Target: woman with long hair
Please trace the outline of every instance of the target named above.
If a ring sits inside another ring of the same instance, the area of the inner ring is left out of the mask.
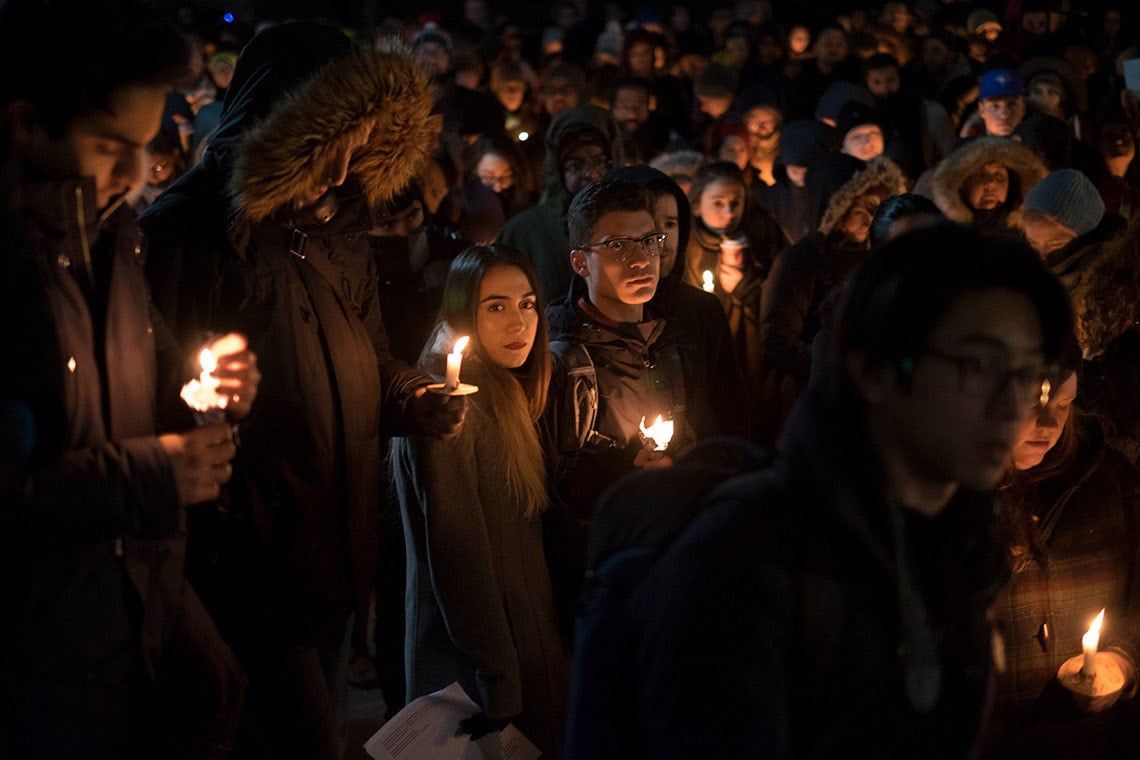
[[[1136,757],[1135,700],[1125,700],[1110,710],[1085,712],[1055,677],[1061,664],[1082,652],[1082,635],[1101,608],[1107,611],[1100,646],[1101,656],[1114,658],[1132,685],[1140,635],[1140,515],[1137,510],[1138,473],[1120,452],[1106,445],[1096,420],[1073,405],[1077,396],[1079,353],[1074,343],[1067,360],[1043,394],[1043,402],[1024,422],[1000,491],[1006,537],[1013,576],[993,605],[998,677],[994,711],[986,738],[984,757],[1021,758],[1070,757]]]
[[[469,727],[474,735],[511,721],[549,757],[558,757],[565,713],[567,670],[544,553],[540,515],[547,506],[544,457],[535,425],[545,406],[551,371],[547,323],[532,267],[518,254],[504,247],[476,246],[454,259],[445,285],[438,326],[419,359],[421,369],[443,376],[446,356],[459,336],[470,336],[461,380],[479,387],[470,400],[465,427],[458,437],[447,442],[423,437],[396,439],[393,445],[394,478],[402,514],[408,559],[406,658],[409,700],[459,682],[484,711]]]

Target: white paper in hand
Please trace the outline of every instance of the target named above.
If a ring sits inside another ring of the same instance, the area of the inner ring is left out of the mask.
[[[479,708],[456,681],[442,690],[414,700],[384,725],[364,746],[368,755],[376,760],[537,760],[542,753],[512,725],[508,725],[502,732],[489,735],[473,743],[468,735],[455,736],[460,721],[479,712]]]

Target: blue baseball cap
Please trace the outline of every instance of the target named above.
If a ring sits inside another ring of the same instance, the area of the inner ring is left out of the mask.
[[[981,75],[979,83],[979,99],[981,100],[993,97],[1010,96],[1022,96],[1026,94],[1024,84],[1020,72],[1015,69],[993,69],[985,72]]]

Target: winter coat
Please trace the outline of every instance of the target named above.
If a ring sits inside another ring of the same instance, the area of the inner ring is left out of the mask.
[[[402,439],[394,445],[394,479],[404,526],[408,560],[406,603],[406,658],[409,701],[458,681],[492,719],[508,718],[549,757],[559,756],[568,688],[567,663],[560,635],[543,548],[542,524],[538,515],[529,516],[507,486],[503,434],[480,393],[471,397],[465,426],[458,437],[449,441],[426,438]],[[464,379],[479,386],[479,363],[464,362]]]
[[[547,449],[554,452],[554,490],[563,503],[583,522],[589,520],[598,497],[606,487],[631,468],[634,457],[643,446],[638,426],[644,418],[648,425],[659,415],[675,420],[675,431],[667,452],[673,456],[715,431],[704,399],[709,389],[695,387],[696,336],[685,333],[677,321],[646,314],[647,320],[640,325],[604,323],[586,300],[585,282],[576,276],[568,295],[547,306],[552,340],[581,344],[589,353],[597,374],[598,410],[594,429],[609,441],[588,446],[575,456],[559,457],[557,443],[552,443]],[[550,413],[544,421],[550,441],[557,442],[563,426],[573,421],[560,418],[561,407],[558,402],[566,393],[565,369],[556,358],[550,390]]]
[[[583,105],[557,113],[546,132],[544,169],[545,189],[539,204],[509,219],[496,241],[520,251],[535,268],[544,303],[549,302],[567,293],[573,273],[569,261],[570,251],[567,213],[573,197],[565,187],[559,156],[564,141],[571,132],[586,126],[594,127],[609,143],[609,157],[613,166],[620,166],[625,162],[619,126],[607,110],[591,105]]]
[[[364,232],[371,227],[368,210],[401,189],[413,176],[430,143],[432,98],[424,74],[399,50],[352,47],[344,36],[311,23],[275,26],[259,47],[247,47],[238,65],[218,131],[202,163],[180,178],[141,220],[153,244],[147,272],[156,288],[155,300],[185,344],[205,332],[243,331],[260,358],[261,392],[242,430],[243,440],[224,511],[203,515],[198,548],[203,569],[195,582],[208,589],[218,615],[239,620],[243,635],[323,647],[340,641],[355,594],[367,594],[374,560],[381,424],[396,434],[407,430],[409,395],[429,379],[391,356],[377,300],[374,261]],[[343,188],[339,208],[292,211],[322,178],[314,176],[320,157],[338,141],[356,141],[371,128],[370,139],[353,153],[349,186]]]
[[[980,725],[989,676],[990,634],[985,611],[1007,576],[990,497],[961,491],[937,517],[928,519],[884,500],[874,462],[850,405],[824,403],[815,389],[809,390],[788,423],[784,447],[774,467],[730,481],[632,593],[627,607],[637,638],[634,645],[639,682],[637,726],[641,739],[639,756],[648,758],[829,757],[966,757]]]
[[[1078,407],[1099,417],[1109,444],[1122,451],[1133,464],[1140,466],[1140,395],[1134,391],[1140,384],[1140,332],[1135,324],[1131,328],[1117,336],[1095,357],[1085,362],[1079,388]]]
[[[1075,303],[1080,303],[1087,288],[1085,278],[1088,271],[1103,254],[1106,244],[1110,243],[1123,229],[1125,223],[1118,217],[1107,215],[1094,230],[1075,239],[1065,246],[1049,254],[1043,260],[1046,266],[1061,282]]]
[[[790,247],[779,256],[764,287],[763,308],[760,318],[760,360],[765,372],[765,381],[760,390],[767,416],[761,421],[764,443],[773,443],[795,400],[806,386],[811,372],[813,342],[824,323],[823,307],[828,298],[839,289],[852,269],[866,256],[866,247],[849,243],[840,234],[826,235],[816,232]]]
[[[778,165],[774,170],[776,181],[774,185],[758,188],[756,195],[758,204],[772,214],[790,242],[796,243],[812,231],[810,190],[806,187],[799,187],[790,182],[782,165]]]
[[[742,227],[736,234],[747,238],[746,261],[743,277],[731,292],[726,292],[721,286],[718,274],[721,236],[709,230],[699,218],[694,218],[694,228],[686,249],[686,280],[697,287],[705,271],[712,271],[715,294],[728,320],[734,350],[742,370],[744,381],[742,392],[749,418],[754,424],[765,417],[764,396],[760,391],[765,381],[765,373],[761,359],[760,322],[763,288],[773,262],[789,242],[773,217],[757,205],[747,211]],[[748,435],[755,437],[759,432],[753,428]],[[699,282],[693,282],[694,275]]]
[[[763,391],[768,418],[761,421],[764,435],[760,442],[769,443],[774,440],[795,399],[806,384],[811,370],[811,345],[822,324],[822,307],[829,296],[841,286],[850,272],[866,255],[867,246],[850,243],[835,227],[855,202],[871,189],[879,188],[889,194],[905,192],[905,179],[897,166],[887,159],[879,157],[867,162],[865,168],[857,172],[830,198],[817,231],[788,248],[778,256],[764,285],[760,318],[760,361],[766,374]]]
[[[45,355],[58,357],[55,367],[21,362],[9,374],[29,373],[14,385],[41,385],[57,395],[46,408],[60,412],[62,427],[58,448],[28,461],[0,514],[0,564],[4,577],[0,631],[0,700],[5,747],[21,756],[21,736],[45,730],[66,745],[68,735],[114,737],[124,713],[115,714],[108,705],[118,705],[131,714],[138,740],[144,727],[143,708],[166,752],[205,757],[228,757],[241,708],[246,680],[185,577],[186,523],[169,459],[157,437],[160,394],[177,404],[177,389],[170,383],[181,368],[161,320],[153,312],[142,266],[143,251],[133,213],[121,200],[100,215],[95,207],[95,183],[89,179],[32,184],[24,187],[25,250],[7,254],[34,258],[39,281],[26,284],[46,296],[44,322],[28,326],[46,337]]]
[[[1137,706],[1127,698],[1104,713],[1083,714],[1055,678],[1059,667],[1069,658],[1081,655],[1081,637],[1101,607],[1106,609],[1106,626],[1099,650],[1116,652],[1135,664],[1140,653],[1140,474],[1119,452],[1105,446],[1095,421],[1077,417],[1072,422],[1083,423],[1079,450],[1065,470],[1028,488],[1003,490],[1003,500],[1016,499],[1027,512],[1028,546],[1020,548],[1025,554],[994,606],[994,623],[1002,644],[1005,667],[998,672],[995,708],[987,734],[987,756],[1013,758],[1136,756],[1140,749],[1135,732]]]
[[[1022,217],[1024,199],[1029,190],[1046,175],[1047,170],[1043,162],[1028,148],[1009,138],[999,137],[984,137],[970,141],[957,149],[934,169],[931,182],[931,197],[946,217],[957,222],[982,226],[995,232],[1018,226]],[[1006,202],[993,212],[978,212],[968,206],[962,194],[963,184],[990,162],[1002,164],[1010,173],[1010,183]]]

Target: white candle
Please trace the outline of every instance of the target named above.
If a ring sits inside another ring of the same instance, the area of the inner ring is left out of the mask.
[[[653,425],[646,427],[644,416],[639,426],[643,435],[647,440],[652,442],[656,451],[663,451],[668,447],[674,432],[674,424],[672,420],[664,421],[662,415],[658,415]]]
[[[714,273],[710,270],[704,270],[702,277],[703,281],[702,287],[705,292],[711,293],[715,291]]]
[[[1103,608],[1091,624],[1089,629],[1082,637],[1083,661],[1081,672],[1085,677],[1093,677],[1096,673],[1096,655],[1105,611]]]
[[[462,359],[462,353],[468,344],[469,340],[469,336],[462,336],[456,340],[452,352],[447,355],[446,360],[446,367],[445,390],[452,391],[458,389],[460,382],[459,378]]]

